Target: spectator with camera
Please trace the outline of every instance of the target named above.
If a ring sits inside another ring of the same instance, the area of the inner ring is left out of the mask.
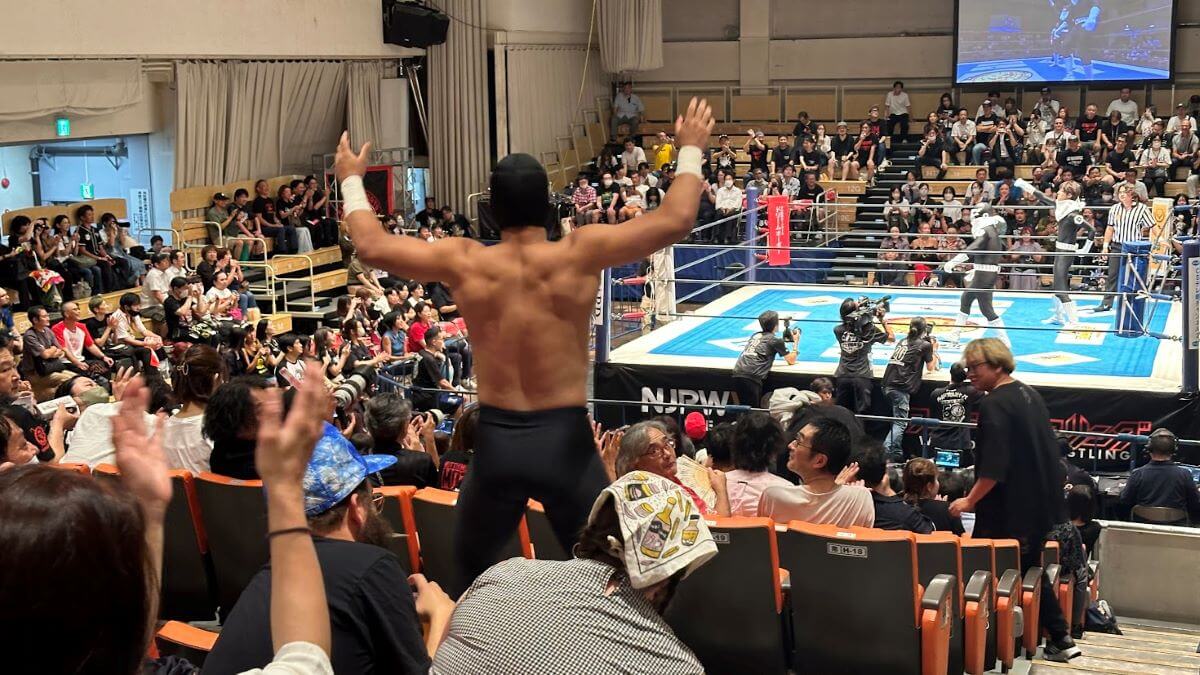
[[[884,396],[891,406],[893,418],[891,428],[884,442],[887,450],[888,460],[896,462],[904,461],[904,454],[902,444],[907,425],[911,396],[919,391],[924,371],[935,372],[939,369],[938,344],[926,319],[919,316],[911,319],[908,333],[904,340],[899,340],[888,362],[881,383]]]
[[[779,325],[779,314],[774,311],[765,311],[758,318],[760,331],[751,335],[733,368],[734,387],[740,404],[759,408],[761,404],[763,385],[777,356],[782,356],[789,367],[795,364],[798,354],[799,339],[801,332],[799,328],[791,328],[790,319],[785,320],[784,335],[781,339],[776,333]],[[788,349],[788,342],[792,342],[792,349]]]
[[[372,439],[372,454],[396,456],[396,462],[378,473],[384,485],[411,485],[419,488],[439,486],[438,455],[434,435],[437,419],[433,413],[413,415],[413,404],[398,393],[382,393],[368,400],[364,406],[364,420],[366,428]]]
[[[883,320],[888,308],[886,300],[874,301],[864,298],[857,300],[849,297],[842,302],[840,309],[841,323],[832,329],[839,346],[839,361],[834,374],[837,379],[837,403],[859,414],[865,414],[870,409],[872,388],[871,350],[873,344],[890,342],[895,339],[892,330]]]
[[[173,342],[189,342],[198,339],[192,333],[192,328],[208,315],[207,303],[198,279],[191,281],[186,277],[181,276],[170,280],[169,293],[163,303],[166,327],[166,340]]]

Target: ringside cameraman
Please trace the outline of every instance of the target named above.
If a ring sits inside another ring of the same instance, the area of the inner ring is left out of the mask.
[[[872,384],[871,349],[873,344],[894,341],[894,334],[883,318],[889,308],[890,295],[877,300],[845,298],[840,307],[842,323],[832,328],[839,347],[839,361],[834,374],[837,380],[836,389],[836,403],[858,414],[863,414],[869,411],[871,404]]]
[[[758,408],[761,403],[763,385],[770,371],[776,356],[783,356],[787,365],[794,365],[797,360],[800,329],[785,326],[785,336],[781,338],[775,334],[779,323],[778,312],[768,310],[759,316],[758,320],[761,330],[751,335],[733,370],[734,387],[740,404]],[[789,340],[793,344],[790,352],[787,346]]]

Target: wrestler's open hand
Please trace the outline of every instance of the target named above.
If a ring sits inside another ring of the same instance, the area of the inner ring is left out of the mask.
[[[708,140],[715,124],[710,106],[706,100],[693,97],[685,114],[678,117],[675,124],[675,137],[679,146],[696,146],[704,149],[708,147]]]
[[[351,148],[348,131],[344,131],[340,138],[335,157],[335,176],[339,181],[350,176],[364,176],[367,167],[370,148],[371,143],[365,143],[357,154]]]

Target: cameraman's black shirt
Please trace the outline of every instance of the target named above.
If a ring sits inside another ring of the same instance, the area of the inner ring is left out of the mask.
[[[872,321],[860,327],[853,324],[840,324],[832,328],[839,346],[840,354],[839,363],[834,373],[835,377],[850,377],[871,378],[872,374],[870,357],[872,344],[886,342],[887,334]]]
[[[787,354],[788,349],[784,340],[772,333],[759,332],[752,335],[734,367],[733,372],[734,377],[740,377],[757,381],[761,383],[767,377],[776,356],[783,356]]]
[[[919,388],[922,378],[922,370],[925,365],[932,362],[933,356],[932,344],[927,340],[922,338],[912,341],[906,339],[898,341],[886,367],[882,381],[882,387],[905,391],[915,394]]]

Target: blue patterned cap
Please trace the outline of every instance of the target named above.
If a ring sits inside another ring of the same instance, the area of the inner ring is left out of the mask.
[[[396,463],[398,457],[388,454],[361,456],[351,442],[344,438],[336,427],[326,422],[321,436],[318,440],[305,473],[303,481],[306,516],[313,517],[325,512],[349,496],[368,476]]]

